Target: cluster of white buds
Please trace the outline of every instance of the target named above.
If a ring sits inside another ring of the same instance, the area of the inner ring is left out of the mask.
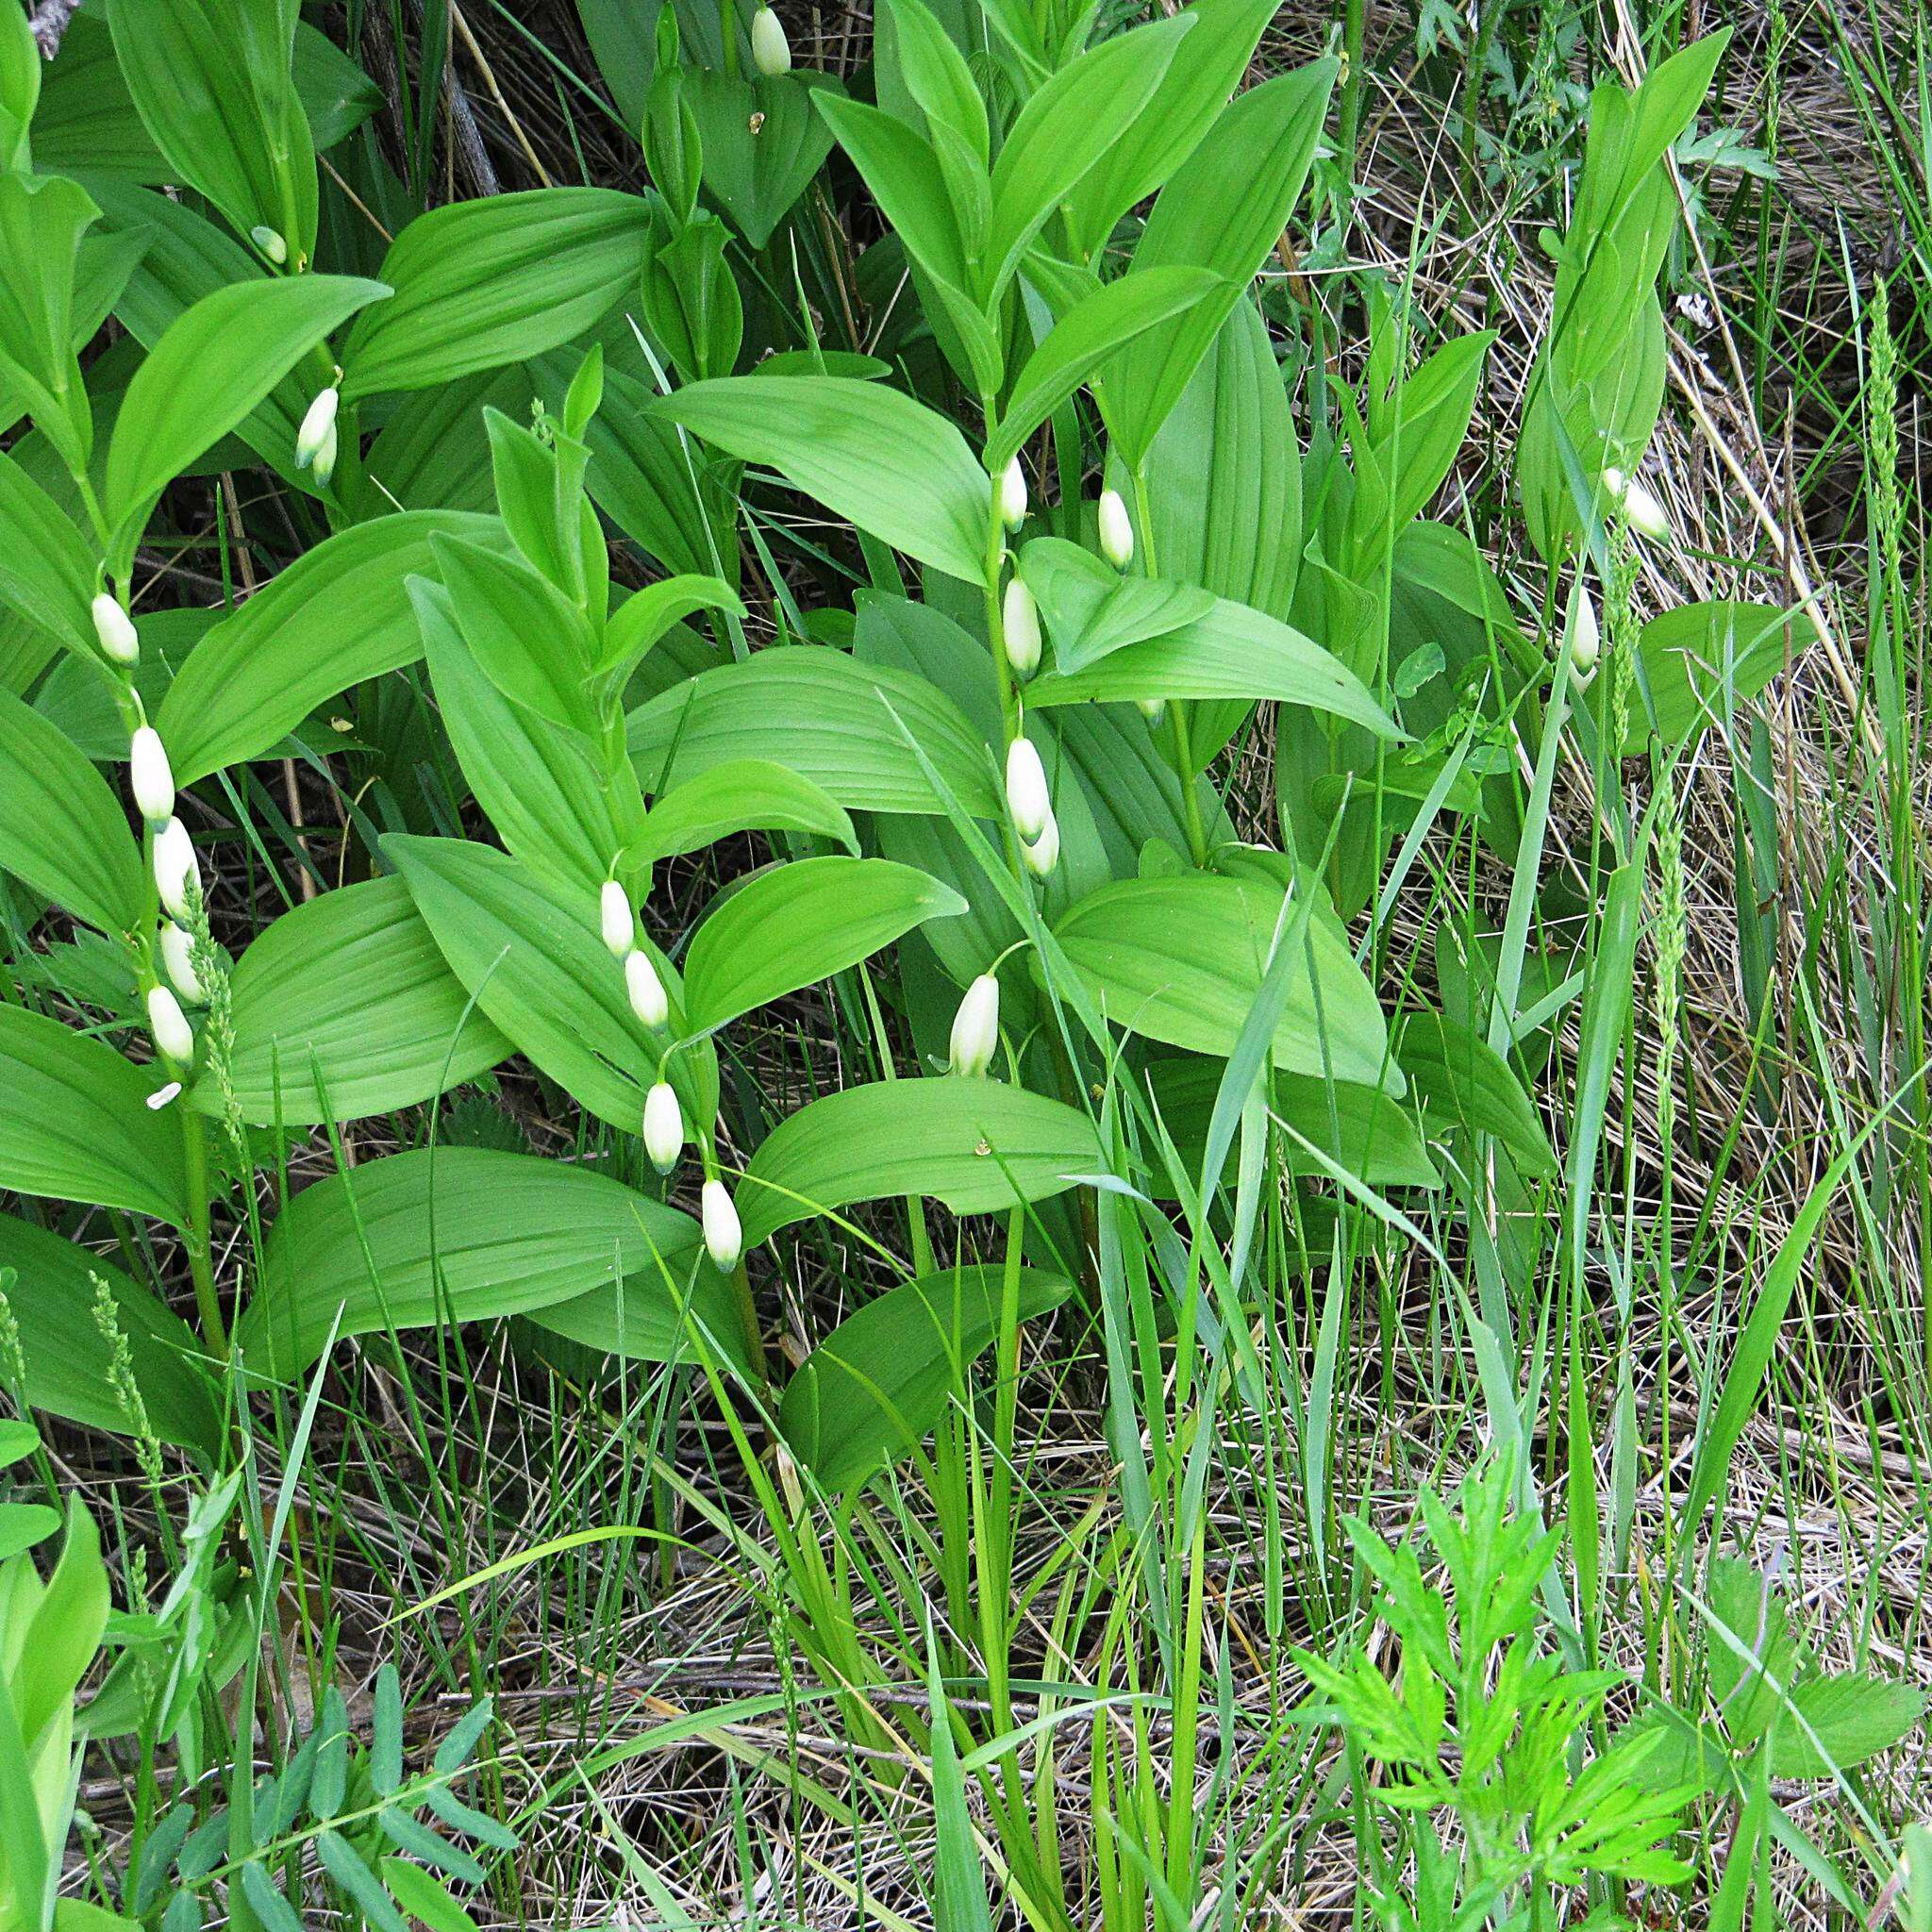
[[[194,1036],[175,995],[169,988],[156,983],[146,993],[146,1007],[150,1030],[158,1050],[172,1071],[183,1071],[192,1064],[195,1044]]]
[[[316,394],[305,413],[296,440],[294,454],[296,469],[311,469],[318,488],[326,489],[330,481],[340,453],[337,421],[340,400],[340,388],[333,382]]]
[[[962,997],[952,1026],[950,1040],[951,1072],[971,1077],[982,1077],[988,1073],[998,1046],[999,986],[995,975],[986,972],[974,978]]]
[[[709,1178],[704,1183],[701,1193],[701,1220],[706,1248],[713,1263],[721,1272],[729,1273],[738,1265],[742,1247],[742,1232],[740,1219],[729,1192],[721,1179]]]
[[[153,834],[152,861],[155,879],[161,903],[173,919],[178,921],[188,917],[192,899],[201,895],[202,882],[197,858],[189,833],[178,817],[171,817]]]
[[[1669,535],[1669,520],[1661,503],[1642,483],[1615,467],[1606,467],[1602,473],[1602,482],[1607,496],[1627,524],[1640,534],[1654,541],[1660,541]]]
[[[1041,630],[1037,602],[1027,586],[1016,575],[1008,584],[1003,596],[1002,624],[1006,655],[1014,675],[1023,682],[1031,678],[1039,667],[1041,655]]]
[[[1023,735],[1014,738],[1008,745],[1005,775],[1008,808],[1028,869],[1042,878],[1052,872],[1058,858],[1059,837],[1045,773],[1036,747]]]
[[[788,73],[792,65],[790,44],[782,25],[770,6],[760,5],[753,14],[750,29],[751,49],[754,62],[759,74],[766,76],[775,76]]]
[[[126,610],[109,591],[102,591],[92,600],[91,610],[96,635],[104,655],[116,665],[130,669],[140,660],[140,645],[136,628]]]
[[[1103,491],[1098,502],[1097,514],[1098,539],[1102,554],[1116,569],[1124,570],[1132,560],[1135,550],[1134,531],[1124,503],[1119,492],[1111,488]]]
[[[164,824],[175,816],[175,790],[170,761],[160,737],[152,726],[142,723],[132,734],[129,756],[129,781],[131,794],[144,820],[152,824]]]
[[[1017,531],[1024,521],[1028,511],[1028,491],[1024,472],[1019,458],[1015,456],[1007,465],[1000,477],[999,493],[999,510],[1002,521],[1008,531]]]

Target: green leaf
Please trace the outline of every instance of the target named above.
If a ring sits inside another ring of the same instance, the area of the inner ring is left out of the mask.
[[[635,780],[626,767],[617,776],[629,784],[627,799],[596,764],[591,740],[511,701],[484,672],[458,629],[445,589],[418,578],[414,589],[431,677],[450,741],[475,796],[513,856],[565,886],[594,895],[627,837],[615,813],[622,809],[633,821],[641,808]]]
[[[1818,1739],[1816,1745],[1791,1714],[1780,1716],[1771,1749],[1770,1775],[1778,1779],[1814,1779],[1851,1770],[1898,1742],[1924,1718],[1927,1693],[1916,1685],[1853,1674],[1814,1675],[1791,1693],[1792,1706]]]
[[[1241,82],[1261,34],[1275,12],[1274,0],[1203,0],[1191,9],[1194,25],[1181,42],[1144,110],[1116,135],[1100,158],[1063,198],[1062,213],[1070,242],[1083,259],[1099,252],[1126,211],[1154,193],[1203,139]]]
[[[1173,265],[1198,266],[1224,279],[1221,291],[1129,343],[1107,372],[1104,412],[1115,448],[1129,472],[1138,468],[1235,304],[1282,234],[1312,160],[1338,66],[1330,58],[1270,80],[1241,95],[1220,116],[1158,199],[1134,256],[1134,273]]]
[[[1445,1122],[1454,1121],[1468,1130],[1492,1134],[1503,1143],[1525,1177],[1542,1178],[1556,1174],[1556,1158],[1541,1119],[1510,1066],[1475,1033],[1438,1013],[1416,1013],[1404,1016],[1395,1045],[1395,1058],[1425,1106]]]
[[[1258,881],[1189,873],[1115,882],[1075,904],[1054,929],[1064,954],[1113,1023],[1144,1037],[1224,1058],[1232,1053],[1257,995],[1284,907],[1280,889]],[[1385,1087],[1401,1078],[1389,1060],[1386,1020],[1339,926],[1318,915],[1308,925],[1307,948],[1313,964],[1296,962],[1272,1042],[1277,1069]]]
[[[728,761],[752,757],[780,763],[813,783],[846,809],[930,815],[943,812],[907,732],[971,813],[993,818],[1002,808],[991,776],[985,744],[950,699],[924,678],[882,666],[859,663],[837,651],[808,645],[762,649],[744,661],[708,670],[629,714],[628,740],[633,762],[647,791],[671,789]]]
[[[1198,308],[1214,310],[1208,339],[1225,312],[1224,306],[1206,299],[1223,287],[1220,276],[1208,270],[1181,266],[1137,270],[1086,296],[1041,341],[1016,377],[1012,397],[984,452],[987,470],[999,473],[1041,423],[1129,342]]]
[[[201,454],[242,424],[292,367],[357,310],[389,294],[384,285],[361,277],[311,275],[230,285],[199,299],[168,327],[130,382],[115,424],[106,474],[104,514],[113,534],[110,560],[122,571],[160,491]]]
[[[147,915],[152,892],[139,846],[131,834],[124,809],[98,772],[56,725],[10,693],[0,691],[0,869],[14,874],[38,894],[111,936],[133,932]]]
[[[458,539],[437,535],[430,545],[448,595],[448,608],[478,665],[507,697],[550,722],[591,738],[597,730],[597,718],[585,689],[596,647],[586,617],[553,586],[524,563]]]
[[[910,257],[931,275],[958,291],[969,277],[960,225],[941,162],[929,142],[905,122],[869,105],[825,94],[819,99],[819,110],[859,172],[880,211]]]
[[[9,13],[5,25],[0,27],[0,170],[28,172],[32,167],[30,128],[41,93],[42,59],[25,14]]]
[[[69,470],[85,468],[92,449],[92,421],[73,340],[72,311],[77,250],[83,231],[99,216],[97,205],[77,184],[65,178],[0,174],[0,370],[13,397],[32,413],[37,426],[60,454]]]
[[[187,1191],[180,1131],[169,1112],[150,1109],[147,1099],[158,1085],[154,1070],[137,1068],[102,1041],[83,1036],[52,1018],[11,1005],[0,1005],[0,1090],[8,1098],[0,1112],[0,1186],[22,1192],[128,1209],[183,1226],[187,1221]]]
[[[635,285],[649,230],[649,204],[638,196],[600,188],[561,186],[446,205],[408,223],[387,253],[380,275],[395,290],[395,299],[358,320],[342,355],[344,403],[375,393],[423,389],[541,354],[590,331]]]
[[[234,972],[232,985],[235,1041],[227,1079],[246,1122],[289,1126],[358,1119],[418,1104],[474,1078],[510,1055],[512,1046],[472,1003],[424,924],[403,879],[387,876],[338,889],[281,915],[247,947]],[[204,1074],[190,1096],[197,1110],[220,1116],[225,1104],[222,1087]]]
[[[983,580],[991,484],[953,423],[899,391],[852,378],[825,376],[745,376],[696,383],[657,404],[658,412],[740,459],[768,463],[792,485],[869,533],[931,568],[976,585]]]
[[[1086,52],[1061,69],[1031,96],[1016,118],[998,155],[992,173],[992,214],[977,278],[977,292],[986,308],[996,302],[1039,228],[1093,166],[1124,137],[1162,79],[1181,40],[1194,25],[1191,15],[1183,14],[1133,29]]]
[[[422,637],[408,591],[408,579],[432,569],[431,539],[442,534],[507,547],[508,541],[495,518],[445,510],[411,510],[346,527],[307,551],[207,634],[183,663],[156,717],[179,782],[185,785],[228,765],[262,757],[326,700],[354,685],[415,660],[423,652]],[[342,623],[344,610],[355,612],[354,624]]]
[[[93,651],[95,642],[89,605],[99,582],[93,553],[71,519],[13,456],[0,454],[0,602],[75,650]]]
[[[212,1459],[219,1452],[221,1430],[218,1404],[201,1362],[202,1347],[187,1324],[111,1261],[13,1216],[0,1214],[0,1269],[16,1273],[7,1296],[20,1333],[27,1405],[93,1428],[128,1436],[133,1426],[110,1380],[111,1350],[95,1319],[96,1278],[106,1282],[150,1425],[160,1440]]]
[[[640,1131],[645,1089],[657,1079],[662,1042],[654,1044],[628,1008],[624,976],[601,940],[595,893],[565,889],[492,848],[459,841],[391,836],[383,841],[383,853],[396,864],[446,959],[494,1025],[541,1069],[591,1112],[629,1134]],[[672,1054],[665,1069],[692,1124],[708,1130],[717,1110],[717,1063],[708,1044]],[[666,958],[641,937],[670,995],[669,1039],[685,1035],[682,980]]]
[[[623,1291],[626,1350],[634,1359],[669,1360],[689,1352],[686,1310],[732,1360],[742,1359],[741,1327],[731,1288],[704,1257],[700,1231],[691,1218],[599,1174],[558,1160],[481,1149],[437,1147],[393,1155],[343,1171],[296,1195],[268,1235],[261,1286],[237,1326],[236,1342],[254,1370],[284,1379],[312,1363],[341,1312],[340,1333],[349,1335],[522,1314],[540,1320],[558,1305]]]
[[[808,1356],[787,1386],[779,1415],[780,1428],[798,1461],[828,1491],[850,1491],[921,1441],[943,1414],[950,1391],[963,1383],[966,1367],[991,1344],[998,1331],[1005,1283],[1002,1266],[959,1267],[897,1285],[844,1319]],[[1063,1303],[1074,1291],[1069,1280],[1024,1268],[1017,1283],[1020,1319],[1032,1320]]]
[[[380,1875],[392,1899],[408,1916],[429,1927],[431,1932],[476,1932],[475,1921],[436,1876],[400,1857],[385,1856],[379,1861]]]
[[[920,871],[884,859],[826,856],[776,865],[734,889],[699,926],[686,959],[687,1024],[695,1031],[714,1031],[740,1015],[852,966],[931,918],[956,916],[968,908],[960,895]]]
[[[1637,705],[1621,757],[1641,755],[1653,724],[1666,750],[1680,750],[1712,726],[1722,727],[1737,707],[1751,700],[1817,641],[1816,626],[1807,614],[1763,604],[1720,600],[1677,606],[1644,624],[1639,641],[1641,688],[1648,697],[1650,717]],[[1601,722],[1607,723],[1610,714],[1604,694],[1594,690],[1590,697]]]
[[[1058,1101],[990,1080],[946,1077],[894,1080],[847,1089],[812,1102],[781,1123],[758,1149],[736,1193],[747,1246],[753,1246],[791,1223],[857,1202],[899,1195],[931,1196],[957,1214],[987,1213],[1055,1195],[1106,1170],[1098,1137],[1086,1116]]]
[[[713,765],[673,790],[647,811],[641,839],[625,857],[628,862],[648,863],[694,851],[745,830],[786,830],[834,839],[857,856],[857,840],[849,815],[822,787],[787,766],[767,759],[742,758]]]
[[[891,0],[882,24],[890,31],[900,78],[908,94],[930,125],[947,127],[983,170],[990,158],[990,131],[985,103],[967,59],[933,12],[919,0]]]
[[[621,682],[672,626],[700,610],[721,610],[741,618],[745,610],[735,591],[719,577],[686,573],[641,589],[621,604],[609,621],[594,671]]]
[[[725,210],[750,248],[761,250],[818,172],[831,146],[831,134],[813,107],[839,99],[840,82],[830,75],[800,72],[777,76],[735,76],[710,67],[688,66],[682,70],[683,97],[698,125],[702,146],[702,174],[705,190]]]
[[[1392,480],[1386,512],[1387,529],[1402,533],[1441,487],[1468,433],[1486,355],[1496,336],[1491,330],[1457,337],[1436,352],[1401,384],[1395,400],[1385,407],[1391,426],[1377,441],[1377,451]],[[1375,532],[1378,545],[1387,531]]]

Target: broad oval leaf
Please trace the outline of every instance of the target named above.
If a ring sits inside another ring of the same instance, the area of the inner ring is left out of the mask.
[[[394,300],[359,320],[342,355],[344,402],[374,393],[426,388],[557,348],[594,326],[637,281],[649,227],[649,204],[637,195],[592,187],[558,187],[454,203],[418,217],[405,227],[385,256],[381,275],[395,291]]]
[[[924,678],[813,645],[761,650],[743,662],[717,667],[664,693],[628,716],[629,750],[646,791],[671,789],[728,760],[753,756],[782,763],[808,778],[847,809],[934,815],[944,811],[908,737],[908,733],[968,812],[989,818],[1000,811],[984,742],[951,700]]]
[[[0,1215],[0,1269],[15,1271],[7,1298],[19,1329],[27,1405],[124,1437],[134,1431],[112,1382],[112,1350],[95,1317],[96,1281],[106,1283],[149,1422],[160,1440],[214,1459],[221,1442],[220,1412],[201,1359],[204,1351],[192,1330],[153,1294],[104,1257],[10,1215]]]
[[[114,563],[124,566],[161,490],[220,439],[238,427],[301,358],[358,309],[391,293],[384,284],[358,277],[312,275],[237,283],[202,297],[167,327],[128,385],[115,425],[107,465],[104,502]]]
[[[1055,927],[1061,948],[1113,1023],[1152,1040],[1224,1058],[1232,1053],[1258,992],[1277,926],[1286,929],[1281,888],[1263,881],[1186,873],[1115,882],[1076,904]],[[1374,992],[1334,924],[1318,917],[1308,922],[1307,943],[1311,960],[1291,967],[1273,1045],[1277,1069],[1380,1086],[1401,1079],[1388,1058],[1388,1027]]]
[[[152,894],[139,847],[129,829],[125,813],[106,781],[58,727],[11,693],[0,691],[0,869],[14,874],[38,894],[107,933],[132,932],[145,918]]]
[[[281,915],[242,954],[232,977],[234,1041],[228,1078],[244,1119],[252,1124],[294,1125],[359,1118],[416,1104],[477,1076],[514,1050],[471,998],[443,958],[401,877],[384,877],[341,888]],[[199,1110],[220,1115],[225,1100],[218,1086],[204,1075],[191,1098]]]
[[[1817,641],[1817,627],[1806,613],[1757,603],[1721,600],[1682,605],[1647,621],[1639,636],[1641,685],[1649,706],[1635,705],[1622,757],[1641,755],[1653,724],[1667,749],[1680,749],[1712,726],[1721,726],[1735,707],[1751,699]],[[1591,696],[1600,720],[1607,721],[1611,713],[1600,691]]]
[[[736,1191],[745,1240],[752,1246],[793,1222],[865,1200],[909,1194],[934,1198],[958,1214],[987,1213],[1055,1195],[1106,1170],[1098,1135],[1085,1115],[1058,1100],[990,1080],[945,1076],[884,1082],[847,1089],[812,1102],[781,1123],[758,1149]]]
[[[983,581],[992,486],[953,423],[902,392],[845,376],[730,376],[689,385],[656,405],[658,411],[734,458],[769,465],[832,511],[922,563],[973,584]]]
[[[1415,1013],[1403,1017],[1395,1044],[1395,1057],[1426,1108],[1445,1124],[1452,1122],[1473,1130],[1493,1134],[1504,1144],[1524,1174],[1533,1179],[1554,1176],[1557,1164],[1541,1119],[1513,1070],[1487,1042],[1466,1027],[1438,1013]]]
[[[857,856],[857,839],[848,813],[822,786],[787,765],[764,758],[738,758],[712,765],[670,791],[646,812],[642,834],[625,859],[643,864],[698,850],[726,837],[744,831],[791,831],[834,839]]]
[[[408,576],[434,570],[430,540],[441,533],[508,548],[508,541],[496,518],[447,510],[411,510],[343,528],[308,551],[210,630],[184,661],[156,717],[180,784],[266,753],[320,705],[353,685],[412,661],[423,653],[422,638],[407,590]]]
[[[701,137],[703,184],[753,249],[761,249],[817,173],[831,146],[831,133],[814,109],[816,98],[839,99],[841,86],[832,75],[800,71],[781,75],[731,75],[710,66],[691,65],[682,71],[682,97],[697,123]]]
[[[80,1034],[52,1018],[12,1005],[0,1005],[0,1186],[25,1193],[124,1208],[182,1226],[188,1219],[185,1168],[179,1125],[170,1111],[150,1109],[147,1099],[160,1085],[154,1070],[137,1068],[103,1041]]]
[[[713,1031],[753,1008],[851,967],[928,919],[963,914],[968,904],[958,893],[921,871],[885,859],[827,856],[773,866],[731,891],[699,926],[685,960],[687,1024],[695,1030]]]
[[[523,1313],[541,1323],[551,1307],[622,1288],[625,1351],[639,1359],[667,1359],[690,1352],[687,1314],[729,1359],[743,1360],[742,1328],[729,1286],[705,1259],[696,1223],[611,1178],[565,1162],[492,1150],[434,1147],[394,1155],[343,1171],[296,1195],[269,1232],[260,1285],[236,1329],[236,1344],[256,1373],[291,1378],[314,1360],[341,1311],[340,1334],[352,1335]]]
[[[967,1365],[989,1346],[998,1333],[1006,1284],[1003,1266],[990,1264],[958,1267],[899,1284],[848,1316],[808,1357],[787,1387],[778,1416],[781,1430],[797,1460],[828,1491],[850,1491],[917,1444],[940,1419]],[[1033,1319],[1062,1304],[1073,1292],[1072,1282],[1052,1274],[1023,1268],[1017,1285],[1019,1319]]]

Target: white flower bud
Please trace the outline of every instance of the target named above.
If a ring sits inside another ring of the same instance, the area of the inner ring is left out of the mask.
[[[312,466],[313,479],[319,489],[326,489],[330,484],[339,456],[339,435],[337,427],[332,425],[325,436]]]
[[[1111,489],[1103,490],[1098,504],[1098,538],[1102,555],[1117,569],[1124,569],[1133,558],[1135,546],[1133,528],[1124,504],[1119,492]]]
[[[1036,875],[1044,878],[1056,868],[1059,853],[1059,837],[1057,821],[1050,813],[1038,840],[1022,846],[1023,859],[1028,870]]]
[[[280,233],[267,225],[258,225],[251,229],[251,239],[260,254],[275,266],[282,266],[288,259],[288,250],[286,242]]]
[[[117,599],[105,590],[92,599],[91,608],[97,638],[104,653],[113,663],[130,667],[138,662],[140,655],[139,640],[135,625]]]
[[[145,820],[157,824],[167,822],[174,814],[175,791],[169,758],[158,733],[151,725],[142,724],[132,735],[129,758],[129,779],[131,795]]]
[[[959,1003],[950,1034],[951,1071],[961,1075],[981,1076],[988,1072],[998,1045],[999,984],[991,974],[982,974],[972,982]]]
[[[1038,668],[1041,654],[1041,634],[1037,602],[1024,582],[1015,575],[1004,592],[1002,619],[1006,653],[1013,673],[1022,682],[1031,678]]]
[[[663,1027],[669,1017],[668,996],[653,962],[647,954],[641,949],[629,951],[625,959],[625,973],[627,994],[632,1010],[642,1024],[653,1029]]]
[[[1600,630],[1594,605],[1588,591],[1579,587],[1571,627],[1571,654],[1573,668],[1579,677],[1586,679],[1596,670],[1600,654]]]
[[[153,870],[159,896],[168,912],[177,920],[187,916],[192,892],[198,894],[201,888],[201,874],[192,840],[178,817],[171,817],[154,836],[152,853]]]
[[[600,902],[601,931],[605,944],[614,957],[624,959],[632,947],[635,937],[635,919],[626,891],[619,881],[609,878],[602,885]]]
[[[208,994],[193,965],[192,935],[177,924],[171,919],[161,924],[158,936],[158,948],[167,976],[180,995],[192,1003],[204,1003]]]
[[[785,31],[774,10],[769,6],[759,6],[753,14],[750,29],[751,46],[754,63],[760,74],[767,76],[780,75],[790,71],[792,63],[791,49]]]
[[[340,390],[333,383],[317,393],[308,408],[298,431],[294,451],[296,469],[306,469],[316,462],[325,443],[334,434],[340,399]]]
[[[1605,491],[1628,524],[1641,534],[1655,541],[1664,539],[1670,532],[1669,519],[1660,502],[1643,484],[1614,467],[1606,467],[1601,475]]]
[[[180,1080],[171,1080],[146,1097],[146,1106],[150,1110],[158,1112],[171,1104],[183,1091]]]
[[[1031,741],[1023,735],[1015,738],[1008,746],[1005,776],[1008,805],[1014,827],[1024,841],[1037,838],[1052,815],[1049,788],[1039,753]]]
[[[661,1079],[652,1086],[646,1095],[642,1120],[642,1136],[648,1157],[659,1174],[669,1174],[681,1158],[685,1139],[683,1119],[679,1103],[671,1084]]]
[[[159,1052],[165,1059],[178,1066],[185,1066],[192,1062],[194,1053],[194,1035],[174,992],[164,986],[158,985],[148,990],[146,1004],[150,1030]]]
[[[1028,493],[1024,472],[1019,458],[1015,456],[1008,463],[1001,475],[999,500],[1001,519],[1008,532],[1017,530],[1026,518],[1028,505]]]
[[[728,1273],[736,1267],[741,1252],[742,1235],[740,1219],[728,1191],[721,1180],[711,1179],[705,1182],[701,1193],[701,1217],[705,1244],[714,1265],[722,1272]]]
[[[1165,714],[1166,700],[1162,698],[1134,700],[1137,707],[1150,725],[1158,725]]]

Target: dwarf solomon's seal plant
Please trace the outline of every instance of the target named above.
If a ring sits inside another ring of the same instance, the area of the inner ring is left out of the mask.
[[[665,12],[653,38],[593,41],[651,179],[643,192],[566,185],[430,207],[359,135],[370,86],[285,0],[115,0],[83,12],[45,75],[14,8],[0,26],[0,399],[14,428],[0,464],[0,840],[12,957],[1,1010],[0,1240],[30,1403],[112,1428],[97,1276],[156,1433],[215,1465],[238,1403],[308,1371],[330,1337],[516,1314],[598,1355],[702,1363],[725,1402],[749,1401],[813,1481],[851,1492],[931,1427],[960,1359],[1071,1296],[1099,1311],[1101,1224],[1124,1211],[1178,1258],[1162,1284],[1177,1313],[1207,1289],[1240,1352],[1256,1183],[1284,1174],[1306,1229],[1445,1186],[1474,1211],[1522,1199],[1555,1171],[1500,991],[1464,959],[1450,1010],[1430,1010],[1387,954],[1385,871],[1441,824],[1513,851],[1528,757],[1577,708],[1607,748],[1694,730],[1713,660],[1737,691],[1770,676],[1787,622],[1744,604],[1672,612],[1602,681],[1591,581],[1660,526],[1640,470],[1661,384],[1657,284],[1672,206],[1664,161],[1701,102],[1721,41],[1688,47],[1636,91],[1599,88],[1518,470],[1556,664],[1443,496],[1480,392],[1489,337],[1436,329],[1400,289],[1374,298],[1366,383],[1283,363],[1275,250],[1313,221],[1332,58],[1241,89],[1268,0],[1210,0],[1095,40],[1091,10],[989,6],[968,46],[919,0],[882,0],[869,91],[799,69],[771,9]],[[773,1391],[765,1335],[792,1226],[857,1216],[900,1276]],[[734,1035],[820,983],[878,1028],[879,1058],[796,1106],[756,1091]],[[540,1158],[441,1133],[457,1096],[515,1069],[573,1128]],[[406,1114],[402,1147],[288,1187],[289,1150]],[[291,811],[302,774],[350,777],[326,867]],[[175,608],[148,594],[171,551],[214,552],[220,595]],[[841,198],[870,202],[880,236],[851,259],[808,215]],[[192,1323],[127,1264],[174,1237],[192,1290]],[[1266,813],[1227,800],[1228,774],[1257,748],[1273,761]],[[722,886],[695,911],[663,887],[714,849]],[[265,827],[294,856],[262,920]],[[933,1218],[1004,1216],[989,1245]]]

